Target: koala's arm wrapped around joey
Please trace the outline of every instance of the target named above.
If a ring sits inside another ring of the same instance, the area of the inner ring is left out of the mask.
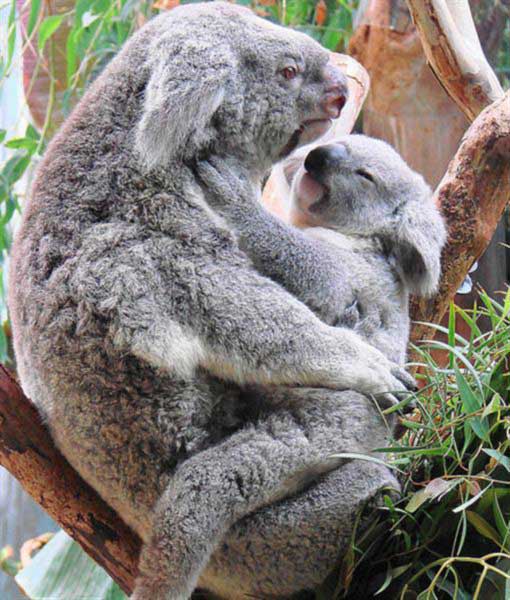
[[[225,218],[236,233],[240,247],[248,254],[260,273],[277,282],[307,306],[324,322],[331,325],[342,323],[348,307],[353,305],[355,298],[344,266],[333,256],[329,247],[321,241],[312,239],[296,228],[283,222],[265,209],[260,202],[258,187],[250,181],[249,175],[243,167],[231,158],[211,157],[197,165],[197,172],[205,188],[205,194],[209,203]]]
[[[216,376],[241,383],[308,385],[342,389],[347,388],[374,394],[403,390],[414,383],[406,373],[351,331],[327,326],[304,305],[273,281],[256,273],[247,260],[233,258],[230,252],[194,266],[194,272],[175,267],[173,242],[152,236],[142,242],[127,231],[119,232],[116,225],[115,237],[122,240],[121,244],[111,244],[113,233],[103,229],[100,234],[103,240],[101,255],[96,254],[99,241],[96,234],[95,249],[84,250],[71,284],[77,297],[89,299],[114,323],[111,332],[115,345],[156,367],[179,377],[189,378],[197,368],[202,368]]]

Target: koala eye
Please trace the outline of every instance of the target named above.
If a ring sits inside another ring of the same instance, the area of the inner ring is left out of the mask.
[[[281,71],[282,74],[285,79],[290,80],[294,79],[298,74],[298,70],[297,67],[293,66],[285,66]]]
[[[375,181],[372,175],[366,171],[362,169],[358,169],[357,171],[356,169],[356,174],[358,174],[360,176],[373,183],[375,183]]]

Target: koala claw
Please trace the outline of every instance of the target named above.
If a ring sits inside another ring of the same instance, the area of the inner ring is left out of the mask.
[[[417,384],[414,378],[406,371],[400,367],[396,367],[391,370],[391,374],[401,382],[405,387],[408,391],[417,392],[418,388]]]

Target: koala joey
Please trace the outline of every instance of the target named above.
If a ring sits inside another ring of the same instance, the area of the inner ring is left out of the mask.
[[[236,232],[241,248],[246,251],[259,272],[273,279],[311,308],[325,322],[334,326],[352,328],[392,360],[404,364],[409,328],[408,302],[410,292],[423,296],[434,292],[439,279],[441,250],[445,240],[445,228],[428,186],[387,143],[360,135],[344,137],[301,154],[300,165],[291,187],[291,219],[301,230],[285,224],[265,210],[258,201],[258,189],[234,158],[211,157],[195,167],[207,192],[210,203]],[[303,489],[306,483],[323,475],[313,486],[287,499],[282,507],[271,503],[223,537],[223,554],[214,554],[203,581],[221,596],[237,598],[228,591],[235,587],[247,594],[266,594],[275,588],[246,586],[245,580],[256,564],[267,579],[279,580],[278,591],[294,592],[298,581],[303,587],[322,580],[332,562],[333,547],[339,557],[347,545],[356,508],[387,485],[398,487],[385,470],[361,461],[350,463],[333,458],[340,451],[367,452],[385,445],[387,431],[359,393],[347,391],[310,401],[309,390],[299,404],[282,401],[260,410],[252,428],[260,435],[256,450],[258,463],[274,475],[281,460],[290,460],[280,451],[264,457],[264,433],[284,432],[294,459],[306,457],[302,469],[289,469],[289,478],[280,480],[279,493],[283,498]],[[309,565],[293,552],[296,537],[301,537],[304,544],[326,549],[324,565],[314,556]],[[215,470],[209,461],[221,461],[226,472],[233,468],[225,456],[202,454],[199,470]],[[322,514],[321,524],[295,518],[299,514],[311,514],[314,509]],[[301,566],[301,580],[292,569],[292,582],[286,572],[292,559]],[[230,574],[230,589],[215,577],[215,570]],[[278,552],[265,539],[279,539]],[[387,424],[390,430],[395,422],[389,416]],[[242,560],[231,558],[236,551]],[[290,541],[286,529],[294,532]],[[324,475],[333,466],[335,471]]]
[[[242,247],[252,259],[258,270],[280,284],[307,305],[326,323],[353,329],[392,360],[400,364],[404,363],[409,330],[408,294],[429,295],[435,291],[439,279],[441,250],[445,240],[445,227],[439,212],[433,202],[431,191],[421,176],[411,170],[397,153],[385,142],[362,135],[349,135],[299,154],[301,158],[298,169],[294,163],[290,203],[290,221],[299,228],[288,226],[266,211],[257,200],[257,192],[240,168],[216,157],[198,167],[203,182],[209,186],[211,202],[236,231]]]
[[[242,156],[241,165],[257,183],[272,164],[325,131],[340,111],[346,99],[345,77],[329,62],[329,54],[309,37],[264,21],[245,9],[226,2],[188,4],[156,17],[134,35],[93,84],[49,146],[38,172],[13,245],[9,290],[9,302],[19,374],[25,392],[33,399],[59,448],[75,468],[145,540],[134,598],[148,600],[187,598],[215,550],[214,585],[227,586],[236,559],[220,541],[229,530],[249,547],[253,530],[249,518],[239,530],[236,521],[281,497],[281,489],[296,489],[308,476],[308,464],[321,473],[331,448],[319,434],[320,421],[301,431],[297,412],[292,434],[270,409],[288,403],[290,412],[303,404],[334,402],[346,387],[366,394],[405,390],[414,383],[404,370],[352,331],[326,325],[298,298],[256,268],[228,225],[214,212],[192,166],[211,155]],[[360,393],[339,426],[346,438],[335,440],[334,448],[347,447],[369,437],[378,413]],[[263,574],[255,560],[245,577],[248,586],[279,595],[279,578]],[[310,566],[307,582],[313,584],[314,565],[319,562],[332,566],[338,551],[334,541],[327,559],[312,547],[298,560]],[[296,517],[289,531],[289,548],[297,546],[291,532],[303,519],[312,528],[319,512],[311,507]],[[288,568],[285,591],[302,589],[302,563]],[[280,540],[267,533],[267,544],[276,548]],[[260,387],[247,393],[248,384]]]

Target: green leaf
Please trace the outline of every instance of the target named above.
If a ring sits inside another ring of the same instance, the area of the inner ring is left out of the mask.
[[[25,133],[25,137],[34,140],[38,142],[40,138],[40,133],[35,128],[32,124],[28,124]]]
[[[24,569],[19,572],[15,579],[17,583],[28,597],[32,599],[50,598],[54,599],[89,598],[96,600],[125,600],[126,596],[101,567],[94,562],[65,532],[60,531],[43,548]]]
[[[497,531],[482,517],[478,514],[472,511],[466,511],[466,515],[468,520],[475,529],[479,533],[486,538],[492,541],[499,547],[501,546],[501,542],[500,537]]]
[[[6,148],[13,149],[23,149],[27,150],[31,154],[33,154],[37,147],[37,142],[34,140],[24,137],[26,138],[13,138],[4,144]]]
[[[483,452],[496,460],[500,464],[510,473],[510,459],[497,450],[492,449],[488,449],[482,448]]]
[[[39,52],[42,52],[46,44],[50,37],[54,34],[61,24],[65,17],[65,15],[52,15],[47,17],[46,17],[39,27],[38,40],[38,46]]]
[[[8,33],[7,54],[7,61],[5,66],[4,71],[7,71],[10,67],[14,53],[16,38],[16,0],[11,0],[11,6],[9,15],[8,20],[8,25],[7,29]]]
[[[454,368],[458,390],[463,405],[463,409],[466,414],[474,413],[480,410],[483,406],[483,400],[473,392],[467,381],[456,365]],[[489,429],[486,419],[474,416],[468,418],[468,422],[474,433],[482,440],[487,441],[488,437]]]
[[[7,184],[11,186],[20,179],[23,174],[30,163],[31,157],[24,155],[16,155],[9,159],[5,164],[0,176]]]
[[[506,521],[502,511],[498,499],[496,494],[492,505],[493,509],[493,514],[495,523],[504,545],[507,543],[509,534],[509,527],[507,521]]]
[[[5,129],[0,129],[0,143],[2,143],[6,136],[6,132],[7,133]]]
[[[27,36],[30,37],[32,33],[37,22],[38,17],[40,12],[41,4],[41,0],[31,0],[30,11],[27,28]]]

